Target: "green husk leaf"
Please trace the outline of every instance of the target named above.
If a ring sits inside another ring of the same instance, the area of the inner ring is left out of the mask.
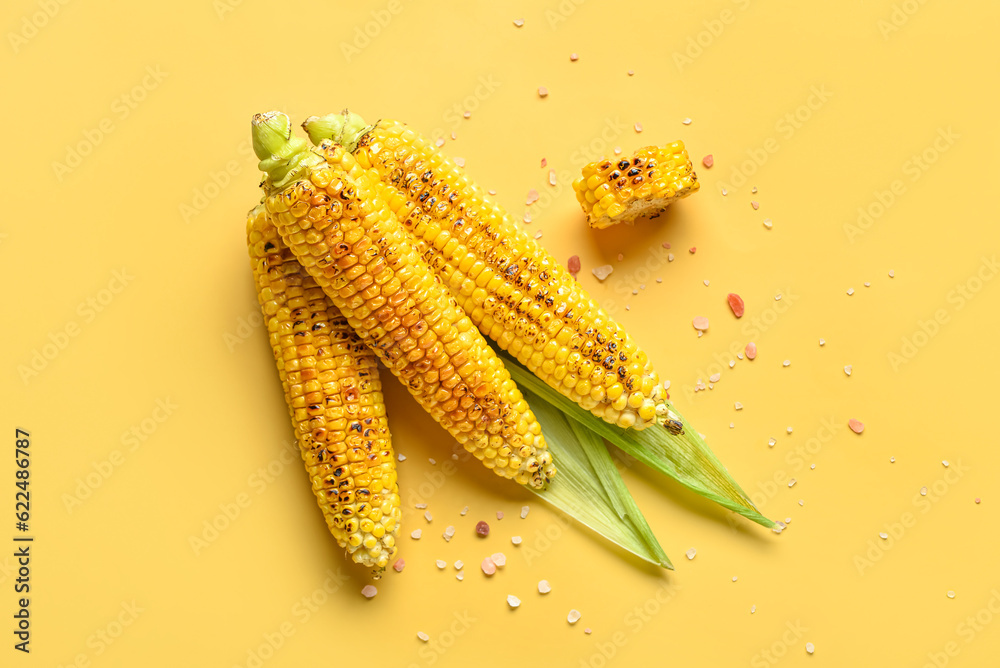
[[[621,519],[631,524],[652,552],[656,554],[660,559],[669,563],[669,560],[656,539],[652,531],[627,488],[613,459],[603,440],[593,432],[589,431],[579,422],[569,421],[575,435],[604,489],[607,496]]]
[[[512,377],[523,392],[530,392],[559,410],[567,417],[654,469],[665,474],[696,493],[767,528],[777,528],[776,523],[762,515],[708,447],[695,429],[681,417],[684,427],[683,434],[675,435],[664,428],[650,428],[639,431],[621,428],[601,420],[540,380],[504,351],[498,351]],[[557,468],[560,463],[554,452]],[[538,402],[532,405],[533,411]]]
[[[598,436],[584,431],[585,438],[578,441],[570,422],[558,408],[533,393],[522,388],[523,393],[541,427],[549,449],[557,463],[558,473],[543,491],[527,487],[546,501],[610,541],[650,563],[669,569],[673,567],[631,497],[610,454]],[[619,512],[618,508],[624,509],[624,518]]]

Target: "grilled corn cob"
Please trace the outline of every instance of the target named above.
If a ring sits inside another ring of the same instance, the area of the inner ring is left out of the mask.
[[[300,450],[315,495],[331,533],[356,562],[382,571],[394,554],[401,517],[396,468],[374,354],[364,344],[313,279],[300,266],[278,235],[276,228],[267,221],[263,205],[258,205],[247,217],[248,248],[258,296]]]
[[[587,164],[573,184],[577,199],[587,216],[590,227],[600,229],[622,222],[631,222],[640,217],[656,217],[671,203],[697,191],[700,186],[683,142],[676,141],[663,147],[649,146],[640,149],[629,158],[623,158],[617,161],[605,159]]]
[[[540,428],[506,368],[424,261],[416,255],[397,219],[376,193],[370,177],[342,147],[327,141],[316,153],[309,151],[306,142],[291,135],[287,115],[273,113],[255,116],[253,127],[254,147],[266,176],[266,213],[305,270],[311,274],[356,331],[426,409],[443,426],[468,450],[499,475],[540,488],[556,473]]]
[[[572,276],[539,245],[515,226],[508,214],[432,144],[402,123],[384,120],[368,127],[357,115],[346,111],[342,114],[310,118],[304,125],[314,143],[332,138],[353,153],[358,163],[378,177],[380,193],[412,236],[415,248],[436,272],[477,327],[549,385],[602,419],[620,426],[641,429],[661,422],[676,432],[680,424],[665,402],[665,393],[648,358]]]

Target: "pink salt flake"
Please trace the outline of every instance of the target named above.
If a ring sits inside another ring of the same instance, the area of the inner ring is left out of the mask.
[[[864,430],[865,426],[862,422],[856,419],[852,418],[848,422],[848,426],[853,432],[857,434],[861,434]]]
[[[749,342],[745,348],[745,354],[747,359],[752,360],[756,359],[757,353],[757,345],[753,342]]]
[[[706,331],[709,327],[709,318],[702,316],[698,316],[693,319],[692,323],[694,328],[699,331]]]

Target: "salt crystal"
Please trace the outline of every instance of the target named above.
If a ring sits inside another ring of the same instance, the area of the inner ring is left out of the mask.
[[[371,584],[364,586],[361,592],[363,596],[369,599],[373,598],[377,593],[377,588]]]
[[[581,613],[577,610],[571,609],[567,616],[567,621],[571,624],[575,624],[581,617]]]
[[[521,519],[525,519],[528,515],[530,511],[530,507],[526,505],[521,508],[521,510],[520,515]]]
[[[693,560],[697,554],[697,550],[695,548],[691,548],[686,551],[686,556],[689,560]]]
[[[507,601],[508,605],[512,608],[518,608],[521,602],[520,599],[513,595],[507,595]]]
[[[599,281],[603,281],[612,273],[614,269],[612,265],[606,264],[592,269],[592,272]]]

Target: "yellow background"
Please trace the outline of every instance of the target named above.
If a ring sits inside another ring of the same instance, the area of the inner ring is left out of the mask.
[[[0,549],[3,665],[250,666],[331,665],[346,659],[373,665],[753,665],[993,666],[1000,649],[998,549],[996,340],[1000,281],[990,281],[1000,238],[997,225],[997,3],[729,1],[625,4],[574,1],[285,3],[231,0],[175,4],[12,0],[1,10],[4,214],[0,219],[0,270],[5,291],[1,489],[4,545],[13,533],[14,428],[32,433],[32,654],[13,651],[13,547]],[[532,496],[465,460],[446,467],[453,443],[389,377],[385,381],[404,502],[403,574],[388,573],[372,601],[360,596],[367,574],[345,561],[321,521],[291,442],[287,414],[258,315],[244,243],[244,213],[258,198],[258,174],[247,144],[251,113],[279,107],[300,120],[349,105],[367,118],[400,118],[425,133],[457,134],[444,147],[520,219],[531,187],[541,192],[530,227],[557,259],[581,255],[581,280],[634,334],[672,385],[672,399],[769,517],[793,522],[781,536],[739,520],[636,464],[625,478],[678,570],[668,573],[645,567],[559,517]],[[595,233],[586,229],[568,183],[593,151],[624,150],[683,138],[698,168],[703,189],[655,221]],[[505,551],[508,565],[490,580],[477,569],[483,556]],[[745,297],[748,315],[737,322],[724,302],[730,290]],[[713,390],[689,392],[716,364],[725,369]],[[727,362],[751,338],[761,350],[756,361]],[[213,520],[225,529],[198,550],[191,544]],[[711,318],[710,332],[698,339],[690,324],[696,314]],[[602,285],[589,272],[605,262],[616,269]],[[422,494],[434,516],[431,524],[412,506]],[[479,518],[494,528],[485,542],[472,534]],[[861,437],[845,428],[850,417],[866,423]],[[571,607],[584,615],[574,627],[565,621]],[[449,544],[440,537],[448,524],[459,531]],[[462,583],[451,564],[467,563]]]

